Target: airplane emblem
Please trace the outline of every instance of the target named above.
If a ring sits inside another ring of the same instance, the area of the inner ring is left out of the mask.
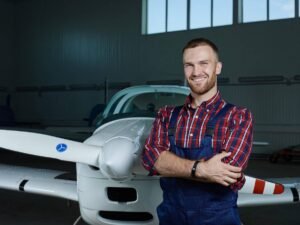
[[[66,144],[62,143],[61,143],[56,146],[56,150],[59,152],[63,152],[67,150],[67,148],[68,148]]]

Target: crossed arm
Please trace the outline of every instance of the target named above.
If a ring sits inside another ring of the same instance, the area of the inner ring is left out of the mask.
[[[252,131],[252,114],[247,110],[245,109],[233,114],[231,119],[232,125],[226,137],[221,149],[225,150],[224,151],[205,161],[203,160],[196,166],[196,180],[203,182],[209,182],[218,183],[225,186],[236,185],[235,189],[241,188],[237,181],[242,179],[243,175],[243,170],[246,168],[248,160],[252,147],[252,140],[253,136]],[[191,179],[191,171],[195,161],[181,158],[169,151],[168,150],[168,146],[166,142],[167,138],[167,130],[165,124],[164,116],[160,115],[156,120],[155,119],[153,130],[146,143],[143,158],[143,162],[146,169],[151,170],[163,176],[174,177],[178,177]],[[156,141],[156,136],[161,137]],[[160,135],[157,134],[156,131],[160,131]]]
[[[206,161],[202,161],[197,165],[195,174],[197,180],[204,182],[209,182],[218,183],[225,186],[229,186],[237,181],[237,179],[241,177],[242,168],[230,165],[223,162],[222,161],[223,158],[230,156],[231,152],[222,152]],[[190,160],[181,158],[169,151],[163,151],[160,155],[156,161],[154,165],[155,168],[161,176],[174,177],[190,178],[193,165],[195,161]]]

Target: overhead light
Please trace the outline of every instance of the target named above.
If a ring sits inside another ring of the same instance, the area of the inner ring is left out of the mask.
[[[64,85],[49,85],[45,86],[41,86],[39,90],[40,92],[44,92],[59,91],[64,91],[66,90],[66,86]]]
[[[16,88],[16,92],[37,92],[39,91],[39,87],[37,86],[19,86],[17,87]]]
[[[69,89],[73,91],[83,91],[96,90],[98,89],[96,84],[71,84],[73,85],[69,85]]]
[[[146,81],[146,84],[149,85],[183,85],[183,81],[181,80],[153,80],[151,81]]]
[[[296,81],[300,81],[300,75],[295,75],[293,79]]]
[[[217,78],[218,84],[222,84],[220,85],[225,84],[229,84],[230,80],[228,77],[219,77]]]
[[[255,76],[251,77],[239,77],[238,80],[241,83],[261,84],[276,83],[281,83],[286,81],[286,78],[283,76]]]
[[[109,89],[121,89],[129,87],[131,85],[130,82],[109,82],[108,85]]]

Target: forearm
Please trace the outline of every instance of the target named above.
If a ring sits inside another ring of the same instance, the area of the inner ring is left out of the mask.
[[[155,170],[157,170],[160,175],[170,177],[175,177],[190,178],[191,176],[191,172],[193,165],[195,161],[190,160],[178,157],[178,156],[169,151],[165,151],[160,154],[154,165]]]
[[[237,178],[241,176],[240,172],[242,172],[240,168],[225,164],[221,161],[223,157],[228,157],[231,153],[222,153],[217,155],[206,161],[202,161],[197,164],[196,170],[195,177],[191,177],[191,172],[195,162],[194,160],[183,159],[168,151],[165,151],[160,154],[154,165],[156,171],[158,171],[160,175],[170,177],[178,177],[195,180],[203,182],[207,182],[218,183],[228,187],[231,184],[236,182]]]

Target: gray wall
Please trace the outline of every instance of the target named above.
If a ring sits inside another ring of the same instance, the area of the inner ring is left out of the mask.
[[[204,36],[213,40],[220,46],[221,57],[225,67],[221,76],[230,78],[231,83],[237,83],[237,78],[243,76],[267,76],[282,75],[288,78],[300,73],[299,53],[300,49],[299,35],[300,33],[299,18],[295,19],[253,23],[160,34],[146,36],[141,34],[141,0],[126,1],[122,0],[22,0],[15,3],[16,35],[16,67],[14,83],[16,87],[29,86],[88,84],[101,84],[106,78],[111,82],[130,82],[134,84],[141,84],[148,80],[155,80],[182,79],[181,48],[187,40],[200,36]],[[282,145],[299,143],[300,127],[300,118],[297,114],[300,110],[299,92],[300,84],[289,85],[280,84],[276,85],[243,86],[239,85],[221,86],[224,97],[229,101],[249,107],[254,113],[256,120],[256,139],[271,141],[276,144],[276,148]],[[40,122],[46,124],[60,123],[65,124],[83,123],[81,119],[87,116],[91,107],[97,103],[104,101],[104,91],[67,91],[62,90],[47,92],[16,92],[13,99],[18,121]],[[2,25],[11,33],[11,26]],[[8,34],[5,40],[10,40],[11,35]],[[1,4],[10,5],[3,0]],[[8,60],[2,55],[3,60]],[[8,65],[12,65],[10,60]]]
[[[6,89],[9,90],[12,88],[13,82],[14,68],[15,68],[14,64],[15,62],[14,57],[15,53],[14,42],[15,35],[14,34],[14,7],[13,2],[6,0],[0,0],[0,28],[1,32],[0,37],[0,91],[0,105],[5,104]]]

